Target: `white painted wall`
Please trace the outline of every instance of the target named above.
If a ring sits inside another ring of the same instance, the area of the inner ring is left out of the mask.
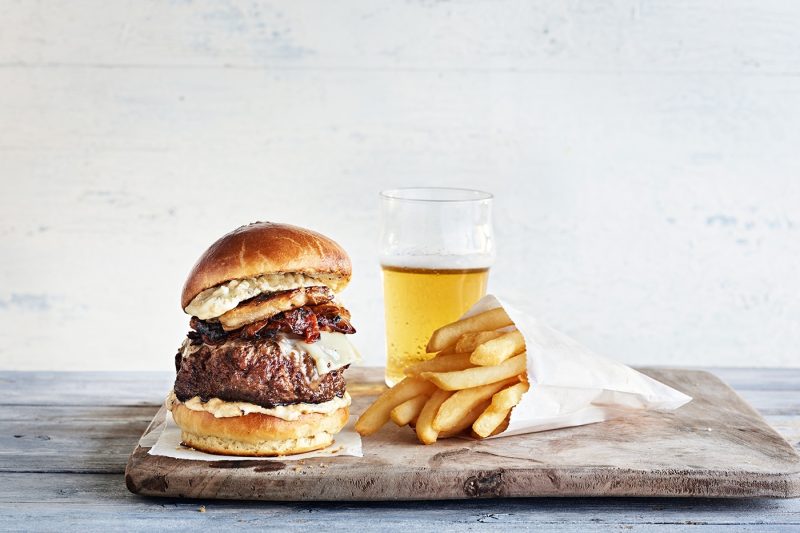
[[[532,311],[601,352],[635,364],[700,365],[800,365],[800,7],[797,2],[716,0],[558,2],[534,1],[244,1],[0,0],[0,369],[168,369],[188,322],[179,309],[180,285],[197,256],[219,235],[247,221],[268,219],[310,226],[339,240],[354,258],[355,278],[345,295],[360,331],[358,340],[368,364],[382,363],[382,304],[376,255],[378,191],[393,186],[429,184],[485,188],[496,193],[499,260],[491,278],[494,292],[525,298]]]

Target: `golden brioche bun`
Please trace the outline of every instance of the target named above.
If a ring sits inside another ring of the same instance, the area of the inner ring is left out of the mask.
[[[346,425],[349,415],[349,407],[343,407],[331,413],[305,413],[296,420],[290,421],[261,413],[251,413],[236,417],[215,418],[210,412],[191,410],[177,400],[172,406],[172,415],[177,425],[181,428],[183,444],[205,452],[224,455],[257,456],[275,456],[296,454],[324,448],[333,442],[333,436]]]
[[[291,225],[268,222],[256,222],[239,228],[218,239],[198,260],[192,269],[183,288],[181,302],[183,310],[202,291],[235,279],[245,279],[273,273],[299,273],[313,277],[325,276],[327,285],[337,292],[342,290],[349,282],[351,275],[351,264],[348,254],[336,242],[314,231]]]

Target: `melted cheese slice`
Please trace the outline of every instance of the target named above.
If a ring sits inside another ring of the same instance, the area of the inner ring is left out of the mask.
[[[319,341],[312,343],[307,343],[297,340],[292,341],[300,349],[306,352],[315,360],[318,373],[322,375],[355,362],[360,362],[361,358],[360,354],[343,333],[321,331]]]

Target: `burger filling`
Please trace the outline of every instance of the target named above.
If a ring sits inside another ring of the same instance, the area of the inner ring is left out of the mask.
[[[202,291],[190,302],[185,311],[189,314],[204,320],[217,317],[237,307],[239,303],[259,295],[305,287],[328,285],[329,277],[324,276],[312,277],[298,273],[272,273],[252,278],[232,280],[220,285]]]
[[[260,295],[240,303],[236,310],[260,308],[265,302],[272,302],[270,311],[248,315],[241,326],[234,329],[225,326],[220,320],[192,317],[190,324],[191,329],[175,360],[177,374],[174,389],[174,398],[188,406],[193,405],[198,410],[214,409],[223,416],[237,416],[262,409],[269,410],[290,407],[276,412],[284,414],[305,410],[302,404],[337,405],[346,399],[344,370],[360,356],[344,335],[355,332],[348,311],[332,301],[332,292],[326,287],[315,286]],[[281,301],[286,305],[274,305]]]
[[[335,397],[343,397],[345,391],[344,366],[321,375],[314,357],[300,350],[287,350],[288,342],[275,338],[234,339],[218,344],[187,345],[176,358],[176,368],[177,374],[174,389],[178,400],[186,401],[198,395],[203,402],[215,398],[227,401],[243,401],[266,407],[299,403],[319,403],[331,400]]]
[[[313,306],[331,302],[334,297],[333,291],[326,287],[308,287],[259,295],[242,303],[235,308],[221,315],[218,319],[223,328],[227,331],[235,330],[247,324],[267,319],[282,312],[306,306]]]
[[[252,338],[271,338],[280,332],[298,335],[307,343],[313,343],[320,339],[320,331],[336,332],[344,334],[356,333],[350,322],[350,314],[346,309],[334,304],[322,304],[324,305],[304,306],[277,313],[269,317],[252,322],[235,330],[226,330],[219,322],[201,320],[194,316],[189,323],[192,330],[188,335],[193,344],[219,344],[235,338],[247,339]]]

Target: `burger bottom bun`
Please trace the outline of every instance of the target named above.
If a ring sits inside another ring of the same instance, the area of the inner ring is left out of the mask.
[[[181,436],[183,445],[205,452],[220,455],[226,455],[256,457],[280,456],[297,454],[322,449],[333,443],[333,434],[323,432],[313,436],[298,439],[280,440],[267,440],[256,443],[246,443],[234,440],[211,436],[202,436],[182,431]]]
[[[341,430],[347,422],[350,410],[345,406],[331,413],[305,413],[296,420],[290,421],[260,413],[252,413],[237,417],[216,418],[210,412],[190,410],[181,403],[177,401],[172,407],[173,418],[182,431],[183,444],[204,452],[225,455],[254,456],[275,456],[296,454],[320,449],[330,445],[333,441],[333,436]]]

